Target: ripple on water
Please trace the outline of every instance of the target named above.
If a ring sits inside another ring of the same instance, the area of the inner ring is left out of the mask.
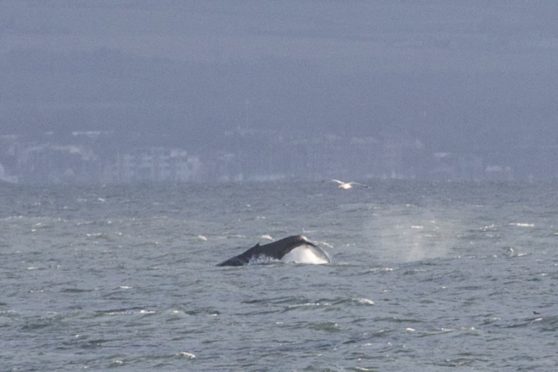
[[[65,317],[61,314],[55,313],[48,313],[44,315],[30,316],[24,318],[23,324],[20,329],[23,331],[34,331],[46,328],[55,327],[62,325]]]
[[[300,324],[301,327],[306,327],[313,330],[328,332],[340,332],[341,328],[339,324],[335,322],[311,322],[304,324]]]
[[[558,331],[558,316],[555,315],[551,316],[544,316],[540,315],[518,319],[507,322],[500,322],[495,325],[499,326],[497,327],[514,329],[515,328],[535,328],[543,332],[553,332]]]
[[[321,298],[313,300],[306,298],[302,300],[300,299],[294,303],[286,304],[283,311],[300,310],[298,309],[306,310],[310,310],[314,308],[326,308],[330,309],[341,308],[349,306],[369,306],[374,305],[374,301],[370,299],[357,297],[341,298],[337,297],[338,298]]]

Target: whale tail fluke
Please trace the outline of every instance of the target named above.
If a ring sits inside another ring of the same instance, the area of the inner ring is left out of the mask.
[[[239,266],[247,264],[253,260],[262,258],[276,260],[281,260],[287,257],[290,262],[309,263],[315,262],[306,262],[306,258],[300,259],[300,257],[315,257],[318,263],[330,263],[331,259],[327,253],[306,238],[302,235],[293,235],[271,243],[263,245],[257,244],[243,253],[227,260],[216,266]],[[302,248],[306,253],[302,255],[294,255],[289,253]]]

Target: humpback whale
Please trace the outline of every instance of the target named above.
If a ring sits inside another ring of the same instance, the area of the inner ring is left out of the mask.
[[[325,264],[333,262],[328,253],[310,241],[305,237],[301,235],[293,235],[268,244],[263,245],[257,244],[243,253],[227,260],[216,266],[239,266],[247,264],[254,260],[279,260],[283,262],[315,264]]]

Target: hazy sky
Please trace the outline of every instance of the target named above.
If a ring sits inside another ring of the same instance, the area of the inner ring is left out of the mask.
[[[556,146],[558,142],[558,11],[557,1],[365,1],[335,0],[235,1],[87,0],[49,1],[1,0],[0,5],[0,134],[79,130],[112,129],[122,133],[163,133],[184,141],[200,140],[237,128],[267,128],[309,136],[326,133],[355,136],[392,134],[417,137],[439,151],[491,151],[526,146]]]

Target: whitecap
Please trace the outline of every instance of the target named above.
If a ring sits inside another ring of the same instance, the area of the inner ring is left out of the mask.
[[[86,237],[91,238],[97,238],[103,236],[103,233],[86,233]]]
[[[390,267],[375,267],[377,268],[372,268],[366,271],[366,273],[387,272],[391,272],[395,270],[394,269]]]
[[[189,359],[195,359],[196,357],[196,355],[192,353],[183,351],[184,352],[181,352],[177,353],[177,356],[183,357]]]
[[[486,231],[493,230],[497,227],[496,226],[495,224],[489,224],[491,225],[486,225],[481,228],[481,231]]]
[[[533,223],[515,222],[511,223],[509,223],[510,226],[523,227],[535,227],[535,224]]]
[[[289,305],[288,304],[287,309],[293,309],[311,307],[329,306],[332,304],[328,302],[306,302],[308,303],[304,303]]]
[[[371,300],[366,298],[357,298],[355,299],[354,299],[357,303],[365,305],[373,305],[375,304],[374,301]]]
[[[460,327],[460,329],[461,331],[472,332],[476,331],[476,328],[473,326],[464,326]]]

